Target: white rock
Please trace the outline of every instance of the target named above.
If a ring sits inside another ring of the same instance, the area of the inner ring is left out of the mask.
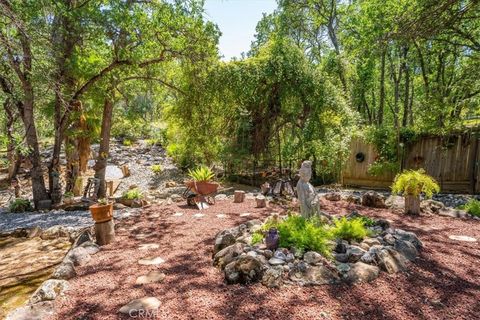
[[[146,311],[155,310],[159,308],[160,304],[160,302],[157,298],[153,297],[142,297],[144,298],[136,299],[131,301],[127,304],[121,307],[119,310],[120,313],[127,314],[130,316],[135,317],[133,316],[137,316],[141,313],[138,311]]]
[[[158,265],[163,263],[166,261],[162,258],[160,257],[157,257],[153,258],[146,258],[138,260],[138,263],[142,265]]]

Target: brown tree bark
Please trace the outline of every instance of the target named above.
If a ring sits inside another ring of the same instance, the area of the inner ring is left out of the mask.
[[[380,86],[380,97],[378,113],[377,120],[379,126],[383,125],[383,120],[385,101],[385,63],[386,51],[387,50],[383,49],[381,55]]]
[[[94,168],[95,170],[95,178],[100,179],[100,187],[97,194],[97,198],[104,198],[106,195],[106,187],[105,178],[108,155],[109,155],[109,146],[111,126],[113,111],[113,98],[107,95],[105,99],[103,112],[101,132],[101,137],[98,155],[96,163]]]

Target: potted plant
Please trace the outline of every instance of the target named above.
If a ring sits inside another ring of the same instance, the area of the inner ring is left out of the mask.
[[[193,170],[190,169],[188,172],[188,176],[193,179],[185,184],[190,188],[194,190],[197,193],[201,195],[206,195],[214,193],[218,190],[219,184],[212,181],[215,175],[211,169],[205,166],[200,166]]]
[[[74,196],[73,192],[67,191],[69,192],[65,192],[63,196],[63,200],[64,204],[69,205],[73,203],[74,201]]]
[[[403,194],[405,198],[405,213],[409,214],[420,215],[420,194],[424,193],[426,198],[431,198],[434,193],[439,193],[440,188],[436,181],[430,176],[426,174],[424,169],[420,169],[418,170],[406,170],[396,176],[392,186],[392,193],[399,194]]]
[[[119,202],[126,206],[132,207],[135,203],[139,203],[139,206],[143,205],[142,204],[143,195],[141,191],[137,188],[132,188],[132,189],[125,191],[122,195],[122,197]]]
[[[93,220],[97,223],[110,221],[113,217],[113,203],[104,198],[101,198],[94,204],[89,207]]]

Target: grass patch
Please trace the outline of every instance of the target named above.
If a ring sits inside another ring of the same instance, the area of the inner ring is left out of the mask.
[[[151,171],[155,174],[159,174],[163,171],[163,167],[159,164],[156,164],[151,166]]]

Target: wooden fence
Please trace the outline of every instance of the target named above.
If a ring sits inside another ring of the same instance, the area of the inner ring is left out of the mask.
[[[402,168],[409,169],[424,168],[428,174],[434,177],[439,183],[443,192],[462,193],[480,193],[480,135],[473,133],[442,137],[428,136],[420,138],[417,142],[407,146],[402,161]],[[374,146],[370,145],[359,139],[354,139],[351,144],[351,153],[345,168],[342,173],[343,184],[348,186],[374,188],[388,188],[392,183],[396,172],[387,172],[378,176],[368,174],[368,168],[375,160],[378,155]],[[363,154],[363,162],[361,154]]]

